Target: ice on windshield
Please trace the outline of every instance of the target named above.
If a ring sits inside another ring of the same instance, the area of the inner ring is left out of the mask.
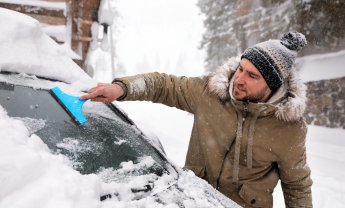
[[[22,118],[20,117],[16,117],[16,119],[21,120],[27,128],[29,132],[30,136],[31,135],[40,130],[44,128],[45,127],[45,123],[46,121],[42,119],[37,119],[26,117]]]

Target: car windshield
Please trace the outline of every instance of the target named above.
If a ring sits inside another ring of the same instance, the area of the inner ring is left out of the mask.
[[[36,89],[30,87],[0,82],[0,103],[6,110],[11,117],[16,117],[24,122],[31,134],[36,134],[46,143],[50,150],[56,153],[60,153],[69,157],[73,162],[74,168],[84,174],[96,173],[107,168],[118,169],[122,162],[134,161],[132,163],[139,163],[142,158],[151,157],[155,161],[153,165],[140,171],[144,173],[154,173],[159,175],[163,174],[166,162],[159,152],[145,139],[143,134],[116,108],[113,105],[100,103],[89,103],[84,113],[85,117],[89,120],[83,125],[79,125],[73,120],[53,97],[48,90]]]

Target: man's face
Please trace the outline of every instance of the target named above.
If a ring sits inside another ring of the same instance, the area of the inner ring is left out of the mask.
[[[233,94],[234,98],[241,101],[248,100],[252,102],[265,102],[270,97],[271,91],[263,77],[256,67],[247,59],[243,58],[240,62],[240,64],[236,71],[234,75],[234,79]]]

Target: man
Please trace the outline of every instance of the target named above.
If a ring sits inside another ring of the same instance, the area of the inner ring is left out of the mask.
[[[188,78],[156,73],[152,73],[115,79],[112,84],[101,84],[91,89],[87,95],[81,97],[81,99],[91,99],[95,101],[110,102],[114,100],[146,100],[176,107],[194,114],[194,123],[186,160],[186,167],[205,180],[228,197],[244,207],[273,207],[272,193],[280,178],[284,195],[286,207],[312,207],[310,170],[306,161],[306,153],[305,140],[307,128],[303,118],[303,114],[305,107],[305,86],[295,76],[295,69],[293,65],[298,51],[307,44],[303,34],[295,32],[289,32],[280,40],[271,40],[257,44],[245,50],[240,61],[232,58],[215,72],[203,77]]]

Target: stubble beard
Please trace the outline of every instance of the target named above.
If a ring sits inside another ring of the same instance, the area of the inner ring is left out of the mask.
[[[266,95],[267,87],[261,90],[255,95],[248,95],[248,93],[245,87],[243,86],[239,86],[235,84],[234,87],[233,91],[233,95],[237,100],[242,101],[247,101],[255,103],[260,102],[264,102],[263,98],[264,99]],[[240,96],[240,93],[236,93],[236,88],[241,92],[245,94],[246,95],[242,97],[238,97]]]

